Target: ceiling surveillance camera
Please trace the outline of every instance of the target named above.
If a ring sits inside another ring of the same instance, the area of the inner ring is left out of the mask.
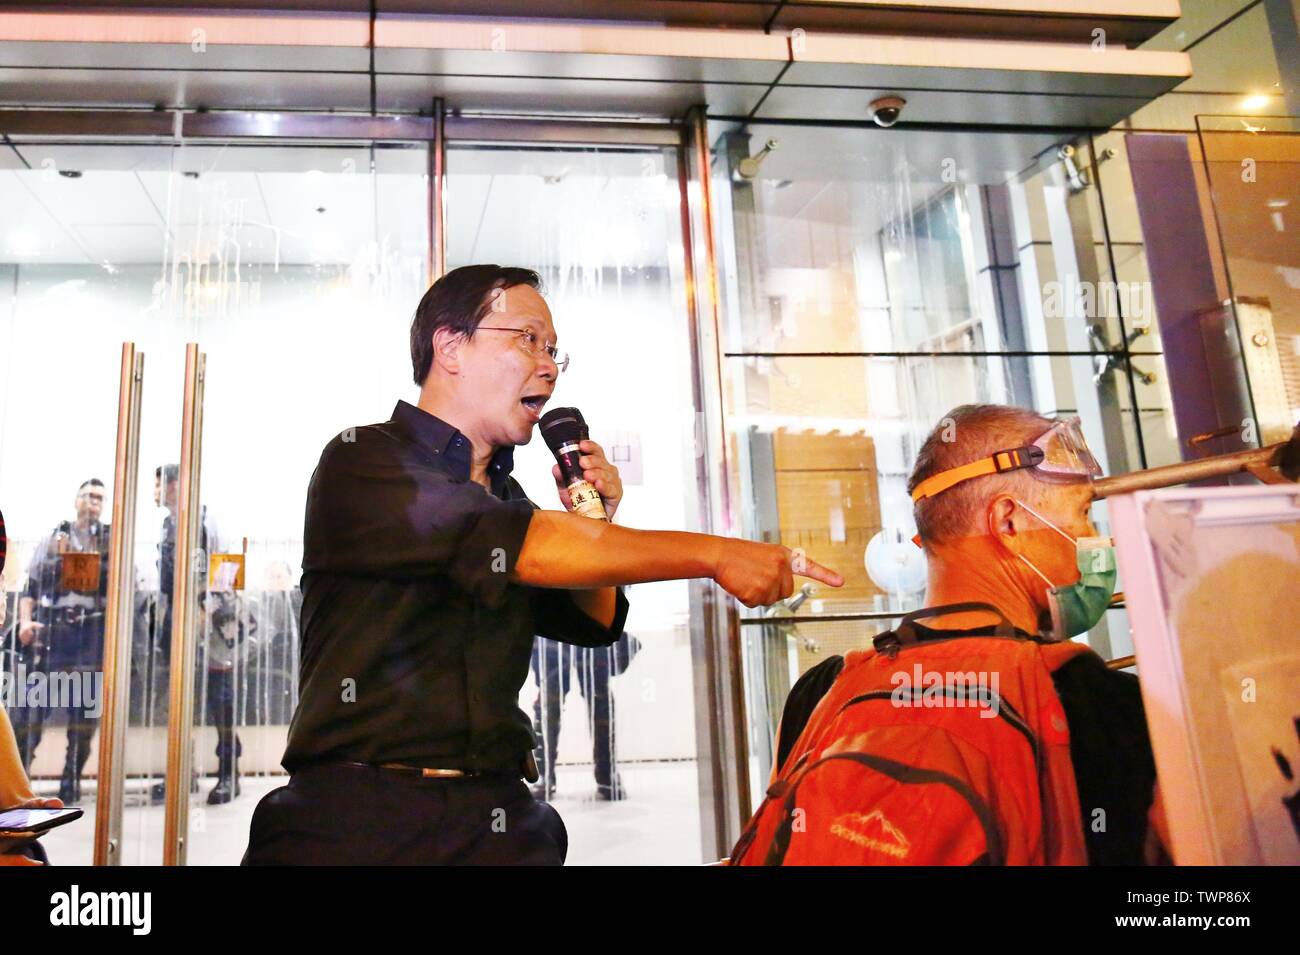
[[[885,128],[892,127],[897,123],[906,104],[906,100],[897,96],[885,96],[871,102],[868,107],[868,116],[878,125]]]

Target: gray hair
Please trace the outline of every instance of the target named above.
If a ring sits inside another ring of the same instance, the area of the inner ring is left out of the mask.
[[[1024,446],[1050,428],[1052,420],[1030,409],[994,404],[966,404],[953,409],[938,423],[923,442],[907,486],[909,494],[928,477],[990,456],[999,451]],[[983,522],[985,504],[994,495],[1006,492],[1036,506],[1042,503],[1048,488],[1022,468],[964,481],[935,496],[914,503],[915,522],[923,544],[941,543],[956,538],[986,533]]]

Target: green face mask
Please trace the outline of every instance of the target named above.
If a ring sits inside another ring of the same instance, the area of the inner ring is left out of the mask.
[[[1110,538],[1100,537],[1075,538],[1065,532],[1024,503],[1017,501],[1021,506],[1075,545],[1077,565],[1080,573],[1079,581],[1069,585],[1056,586],[1029,561],[1022,555],[1018,555],[1048,586],[1047,593],[1051,617],[1052,636],[1059,641],[1087,632],[1101,620],[1115,591],[1117,579],[1117,567],[1114,548]]]

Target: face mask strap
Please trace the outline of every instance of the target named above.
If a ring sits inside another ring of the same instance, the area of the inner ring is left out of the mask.
[[[1024,508],[1056,532],[1077,545],[1076,539],[1072,537],[1040,514],[1034,509],[1024,502],[1015,497],[1017,504]],[[1054,584],[1039,569],[1022,554],[1015,555],[1028,566],[1045,584],[1050,591],[1058,586]]]
[[[1069,534],[1052,522],[1040,514],[1026,503],[1016,498],[1016,502],[1048,526],[1064,537],[1072,543],[1077,544],[1078,539]]]
[[[1030,568],[1046,585],[1050,590],[1056,587],[1041,571],[1021,554],[1015,555]]]

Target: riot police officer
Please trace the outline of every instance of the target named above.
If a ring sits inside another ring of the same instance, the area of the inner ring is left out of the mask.
[[[240,794],[237,761],[242,752],[242,745],[236,732],[236,692],[246,670],[250,654],[257,642],[256,636],[258,625],[249,607],[234,590],[223,592],[212,592],[207,596],[208,624],[203,654],[206,676],[203,712],[217,731],[218,782],[206,797],[209,805],[228,803]]]
[[[45,674],[48,697],[37,704],[14,708],[13,721],[24,769],[28,771],[46,721],[55,712],[67,713],[67,748],[58,797],[67,805],[75,805],[81,799],[80,782],[103,707],[94,690],[102,670],[110,527],[100,522],[105,493],[103,481],[93,478],[81,483],[75,501],[76,520],[61,522],[32,554],[26,586],[19,602],[19,628],[20,660],[29,674]]]
[[[179,500],[179,466],[175,463],[158,466],[155,470],[154,502],[165,511],[158,546],[158,590],[148,629],[146,655],[146,693],[150,699],[146,709],[151,719],[155,712],[153,698],[166,698],[170,664],[173,611],[172,603],[177,565],[176,540]],[[207,509],[203,506],[200,513],[198,549],[201,553],[195,598],[202,610],[208,606],[206,565],[207,557],[217,546],[216,535],[208,520]],[[159,781],[150,788],[150,800],[156,804],[165,800],[165,783]],[[191,780],[191,792],[197,792],[198,783],[196,774]]]

